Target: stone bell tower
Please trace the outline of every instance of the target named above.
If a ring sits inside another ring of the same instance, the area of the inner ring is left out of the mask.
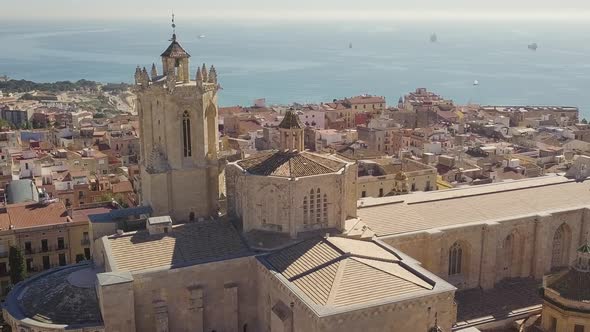
[[[284,151],[297,151],[301,152],[304,151],[304,126],[297,115],[292,111],[288,110],[285,115],[278,127],[280,135],[280,149]]]
[[[189,221],[216,216],[219,210],[220,178],[221,172],[218,160],[218,114],[217,97],[218,87],[216,69],[211,65],[209,72],[204,65],[197,69],[196,80],[190,80],[189,61],[190,56],[178,41],[174,30],[171,43],[161,55],[163,73],[159,76],[154,63],[149,75],[146,69],[137,67],[135,74],[136,105],[140,120],[140,134],[141,157],[140,166],[141,188],[141,203],[152,207],[154,215],[170,215],[175,223]],[[175,30],[174,15],[171,24]]]

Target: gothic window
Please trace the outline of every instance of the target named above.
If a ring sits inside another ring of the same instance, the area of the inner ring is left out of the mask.
[[[303,219],[304,225],[313,224],[326,223],[328,218],[328,213],[327,194],[321,194],[321,190],[319,188],[315,189],[310,189],[309,196],[305,196],[303,200]]]
[[[309,220],[312,221],[315,213],[315,204],[314,206],[315,198],[315,192],[312,188],[310,191],[309,212]]]
[[[320,223],[321,221],[321,209],[322,211],[321,204],[321,198],[320,189],[318,188],[316,192],[316,223]]]
[[[463,250],[461,246],[457,241],[451,247],[449,251],[449,262],[448,275],[450,276],[457,275],[462,273],[462,262]]]
[[[321,220],[325,223],[327,223],[328,215],[327,196],[327,194],[324,194],[323,197],[323,220]]]
[[[303,202],[303,208],[304,220],[304,224],[307,225],[309,221],[308,210],[308,198],[309,197],[305,196]]]
[[[563,266],[568,263],[568,252],[570,235],[569,230],[566,224],[562,224],[556,231],[553,238],[552,249],[552,254],[551,267],[554,268]]]
[[[185,111],[183,115],[182,125],[183,139],[183,153],[184,157],[190,157],[192,156],[191,145],[191,132],[190,117],[188,111]]]

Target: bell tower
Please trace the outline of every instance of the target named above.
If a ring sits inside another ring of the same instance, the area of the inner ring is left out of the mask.
[[[288,110],[285,115],[278,127],[280,136],[280,149],[284,151],[294,152],[295,151],[301,152],[304,151],[304,126],[297,115],[292,110]]]
[[[141,191],[141,203],[152,207],[154,215],[170,215],[175,223],[193,221],[202,218],[216,217],[219,210],[220,182],[221,172],[218,159],[218,114],[217,97],[218,87],[216,70],[212,65],[208,72],[206,66],[198,67],[195,80],[190,79],[190,56],[177,39],[173,15],[172,20],[173,33],[169,45],[161,55],[162,65],[162,74],[158,76],[158,70],[152,65],[151,78],[146,69],[138,67],[135,72],[135,91],[137,95],[136,105],[140,121],[140,136],[141,158],[140,163]]]

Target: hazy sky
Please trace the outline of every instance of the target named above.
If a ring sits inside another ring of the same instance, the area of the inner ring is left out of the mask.
[[[244,19],[250,20],[269,19],[285,20],[286,19],[341,20],[358,19],[468,19],[473,20],[490,19],[557,20],[587,20],[590,16],[590,1],[582,0],[405,0],[220,0],[209,1],[189,0],[45,0],[0,0],[0,17],[9,19],[46,18],[151,18],[167,16],[173,9],[179,18]]]

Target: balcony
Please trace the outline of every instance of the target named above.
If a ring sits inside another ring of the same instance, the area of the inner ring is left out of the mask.
[[[49,253],[57,251],[67,250],[69,248],[68,244],[64,244],[63,246],[54,245],[48,246],[44,248],[34,248],[26,249],[25,247],[24,251],[25,255],[31,255],[38,254]]]
[[[90,239],[82,239],[81,241],[81,245],[84,246],[90,246]]]

